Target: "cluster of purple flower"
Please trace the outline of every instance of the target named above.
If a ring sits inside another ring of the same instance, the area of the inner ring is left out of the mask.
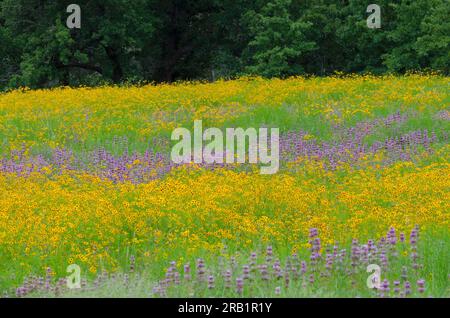
[[[184,265],[184,280],[175,282],[167,278],[160,281],[153,289],[153,296],[160,297],[178,295],[177,290],[186,290],[182,286],[194,291],[192,296],[241,296],[258,297],[257,291],[263,288],[273,288],[269,295],[295,295],[295,289],[302,289],[313,293],[314,288],[325,288],[332,286],[331,282],[335,279],[343,278],[349,283],[348,288],[364,295],[379,297],[407,297],[414,293],[415,296],[424,295],[426,290],[424,279],[420,278],[420,266],[418,262],[417,241],[419,230],[416,226],[411,233],[410,245],[406,242],[404,233],[400,233],[398,237],[394,228],[390,229],[386,236],[377,240],[368,240],[366,244],[360,244],[357,239],[352,240],[350,251],[337,245],[322,248],[317,229],[311,229],[309,236],[309,258],[302,260],[296,252],[285,260],[284,264],[274,256],[273,248],[269,245],[263,255],[252,252],[248,262],[237,263],[236,258],[232,258],[228,266],[222,264],[217,267],[207,268],[203,259],[197,260],[197,271],[195,277],[191,275],[189,263]],[[372,290],[366,286],[366,269],[369,264],[380,264],[383,272],[387,276],[397,278],[392,281],[387,278],[383,279],[378,289]],[[406,252],[412,252],[410,266],[400,266],[405,262],[399,258]],[[173,262],[167,271],[171,276],[176,269]],[[415,290],[409,280],[418,277]],[[342,283],[341,288],[346,289],[346,284]],[[391,291],[391,282],[394,287]]]
[[[29,156],[25,156],[26,149],[22,149],[18,151],[13,151],[9,157],[0,160],[0,172],[15,173],[21,176],[28,176],[34,172],[42,173],[46,167],[51,168],[54,173],[59,174],[65,171],[80,171],[93,174],[102,178],[111,180],[115,182],[122,182],[126,180],[136,183],[140,183],[159,178],[169,172],[175,166],[167,155],[148,150],[143,155],[136,152],[132,154],[125,153],[119,156],[115,156],[103,148],[101,148],[76,157],[70,150],[64,149],[53,149],[47,160],[43,155]]]
[[[431,296],[427,293],[425,280],[421,276],[421,267],[418,249],[419,228],[415,227],[411,232],[409,242],[406,242],[404,233],[397,234],[394,228],[389,229],[387,235],[377,240],[370,239],[364,245],[354,239],[348,251],[337,244],[323,247],[317,229],[311,229],[309,233],[309,252],[304,254],[303,260],[297,252],[285,259],[283,263],[275,255],[272,246],[268,246],[263,254],[252,252],[247,260],[237,257],[231,257],[226,263],[222,257],[218,265],[208,268],[203,258],[197,259],[194,274],[191,269],[191,264],[187,263],[182,267],[183,273],[179,273],[177,263],[172,261],[166,271],[164,278],[151,288],[148,296],[157,297],[237,296],[252,297],[281,295],[283,296],[314,295],[314,291],[331,289],[330,293],[339,293],[350,296],[386,297]],[[49,267],[44,277],[29,276],[15,292],[15,297],[24,297],[37,295],[63,297],[70,291],[66,285],[66,278],[56,279]],[[94,291],[101,289],[104,283],[113,281],[120,284],[127,289],[133,288],[133,280],[137,281],[141,278],[136,270],[136,258],[131,255],[129,271],[120,274],[101,272],[89,285],[85,277],[81,281],[81,292]],[[371,289],[366,285],[367,275],[366,269],[369,264],[379,264],[382,271],[382,279],[378,289]],[[410,260],[402,259],[405,254],[411,254]],[[340,290],[334,290],[338,279]]]
[[[447,121],[450,121],[450,110],[443,110],[441,111],[440,111],[434,116],[436,120],[437,119],[443,120]]]
[[[65,290],[67,282],[65,278],[61,278],[55,281],[53,275],[51,268],[47,268],[45,278],[43,277],[30,276],[25,278],[23,283],[21,287],[16,288],[15,295],[17,297],[24,297],[32,294],[38,292],[42,292],[54,294],[56,296],[60,296]],[[5,294],[6,298],[8,295],[6,292]]]
[[[381,127],[388,127],[405,122],[410,116],[396,113],[387,117],[359,123],[350,128],[340,127],[334,127],[335,136],[331,142],[311,140],[305,140],[306,132],[302,131],[291,131],[282,134],[280,138],[280,162],[294,162],[300,157],[316,160],[324,161],[325,167],[333,170],[343,163],[355,166],[363,157],[381,152],[385,153],[384,163],[391,164],[397,161],[409,161],[422,149],[432,152],[431,144],[436,142],[438,138],[435,132],[429,132],[425,129],[411,132],[375,141],[369,145],[364,139],[375,132]],[[11,152],[10,156],[0,160],[0,172],[15,173],[22,176],[27,176],[34,172],[43,172],[48,166],[55,173],[61,173],[65,171],[80,171],[88,173],[117,182],[130,181],[134,183],[141,183],[160,178],[179,165],[173,163],[170,158],[170,146],[161,139],[153,139],[152,144],[153,148],[164,149],[158,152],[149,147],[143,154],[137,152],[129,153],[129,144],[126,137],[115,137],[111,143],[110,148],[117,150],[122,155],[114,155],[103,148],[98,149],[76,155],[67,149],[54,149],[46,156],[41,155],[27,156],[25,148]],[[199,166],[209,169],[221,167],[230,168],[234,165],[224,164],[205,164]],[[449,138],[443,136],[444,142]]]
[[[336,137],[333,141],[327,142],[321,142],[313,139],[305,140],[308,133],[302,130],[289,132],[281,136],[280,143],[280,152],[282,155],[282,161],[287,162],[295,162],[299,157],[308,158],[312,160],[325,160],[327,168],[334,170],[340,164],[345,163],[353,166],[357,165],[359,160],[367,155],[371,155],[384,151],[386,164],[391,164],[397,161],[408,161],[421,149],[431,152],[431,144],[438,141],[437,135],[433,130],[430,134],[427,129],[414,131],[396,136],[374,141],[370,145],[363,140],[378,130],[375,129],[382,127],[388,127],[402,123],[408,118],[408,116],[397,113],[384,118],[376,119],[370,122],[362,122],[353,127],[348,128],[334,127]]]

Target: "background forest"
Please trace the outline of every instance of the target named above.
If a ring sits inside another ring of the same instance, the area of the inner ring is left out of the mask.
[[[76,2],[81,8],[81,29],[70,29],[66,27],[67,6],[75,1],[17,0],[0,0],[0,90],[26,86],[34,88],[67,85],[87,85],[92,86],[110,83],[167,82],[181,80],[210,80],[247,75],[260,75],[266,77],[281,77],[310,74],[323,76],[337,72],[352,73],[404,73],[408,71],[439,71],[448,75],[450,60],[450,7],[449,0],[375,1],[381,8],[381,29],[367,28],[367,7],[372,1],[354,0],[197,0],[80,0]]]

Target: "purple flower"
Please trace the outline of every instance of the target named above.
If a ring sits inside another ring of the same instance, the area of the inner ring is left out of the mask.
[[[417,281],[418,289],[419,293],[424,293],[425,289],[425,281],[424,279],[420,279]]]
[[[244,281],[245,279],[249,279],[250,277],[250,267],[248,265],[244,265],[243,268],[243,277]]]
[[[191,281],[191,270],[190,265],[189,263],[184,265],[184,279],[189,281],[190,279]]]
[[[309,238],[312,238],[310,239],[317,237],[318,235],[318,229],[316,228],[311,228],[309,231]]]
[[[310,284],[314,284],[314,274],[311,273],[309,277],[309,282]]]
[[[204,260],[200,258],[197,261],[197,279],[200,281],[204,280],[205,268]]]
[[[215,276],[212,275],[208,276],[208,289],[214,289],[215,287],[215,282],[214,277]]]
[[[275,295],[280,295],[281,293],[281,287],[276,287],[275,290]]]
[[[231,282],[232,274],[230,270],[226,270],[224,274],[225,289],[226,288],[228,289],[231,288]]]
[[[236,290],[238,294],[242,294],[243,291],[244,281],[241,277],[238,277],[236,280]]]
[[[396,281],[398,280],[394,281],[394,292],[397,296],[400,292],[400,281]]]
[[[302,261],[301,264],[301,273],[304,274],[306,273],[307,269],[307,263],[304,261]]]
[[[407,296],[411,294],[411,285],[409,281],[406,281],[404,284],[404,294]]]
[[[266,264],[262,264],[261,266],[260,264],[260,271],[261,277],[263,281],[267,281],[269,280],[268,267]]]
[[[387,235],[388,240],[391,245],[395,245],[397,240],[396,235],[395,228],[393,227],[391,227]]]
[[[130,272],[133,273],[135,269],[135,258],[132,254],[132,256],[130,256]]]

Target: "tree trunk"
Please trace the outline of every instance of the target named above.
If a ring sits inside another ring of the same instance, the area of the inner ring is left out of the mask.
[[[105,47],[105,49],[106,53],[110,60],[113,68],[112,79],[114,83],[119,83],[122,81],[123,77],[123,72],[122,67],[119,60],[119,56],[116,50],[110,47]]]
[[[159,73],[159,77],[160,81],[171,83],[174,79],[175,65],[176,65],[179,53],[177,52],[179,48],[179,33],[180,31],[178,27],[178,7],[176,2],[172,1],[170,4],[170,11],[167,13],[170,17],[169,27],[167,31],[166,38],[164,42],[163,51],[162,61],[161,66]]]

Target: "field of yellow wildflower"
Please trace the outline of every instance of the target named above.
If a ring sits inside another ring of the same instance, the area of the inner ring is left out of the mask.
[[[52,294],[63,285],[54,282],[67,276],[66,268],[72,264],[80,265],[83,281],[102,291],[99,281],[122,275],[126,281],[144,275],[149,286],[141,295],[178,296],[215,295],[220,296],[231,294],[217,291],[219,284],[248,296],[268,295],[301,296],[317,295],[368,296],[379,295],[366,287],[366,265],[373,263],[382,266],[383,296],[399,296],[417,293],[432,296],[449,296],[450,233],[449,228],[450,194],[450,101],[448,77],[411,75],[400,77],[349,76],[345,77],[272,79],[248,78],[210,83],[187,83],[138,87],[64,88],[49,90],[17,90],[0,94],[0,292],[21,297],[37,291]],[[192,164],[175,166],[170,160],[171,132],[178,127],[192,127],[194,120],[201,120],[209,127],[276,127],[280,129],[280,171],[273,175],[262,175],[251,165],[212,167]],[[272,248],[277,256],[253,270],[264,279],[264,266],[268,267],[268,275],[281,275],[283,283],[271,283],[264,293],[247,288],[245,261],[254,251],[265,251],[272,258]],[[199,293],[179,281],[180,288],[167,288],[169,283],[177,284],[178,270],[189,277],[191,261],[192,273],[207,286]],[[351,257],[337,274],[332,274],[339,254],[331,252],[338,243]],[[296,273],[306,277],[297,289],[288,288]],[[304,257],[308,264],[299,262],[298,273],[290,263],[297,257]],[[216,270],[204,269],[199,258],[215,264]],[[323,272],[315,267],[318,259],[323,260]],[[355,267],[362,268],[362,274],[351,276]],[[370,241],[382,244],[372,251]],[[169,282],[160,283],[167,270]],[[238,263],[226,269],[229,261]]]

